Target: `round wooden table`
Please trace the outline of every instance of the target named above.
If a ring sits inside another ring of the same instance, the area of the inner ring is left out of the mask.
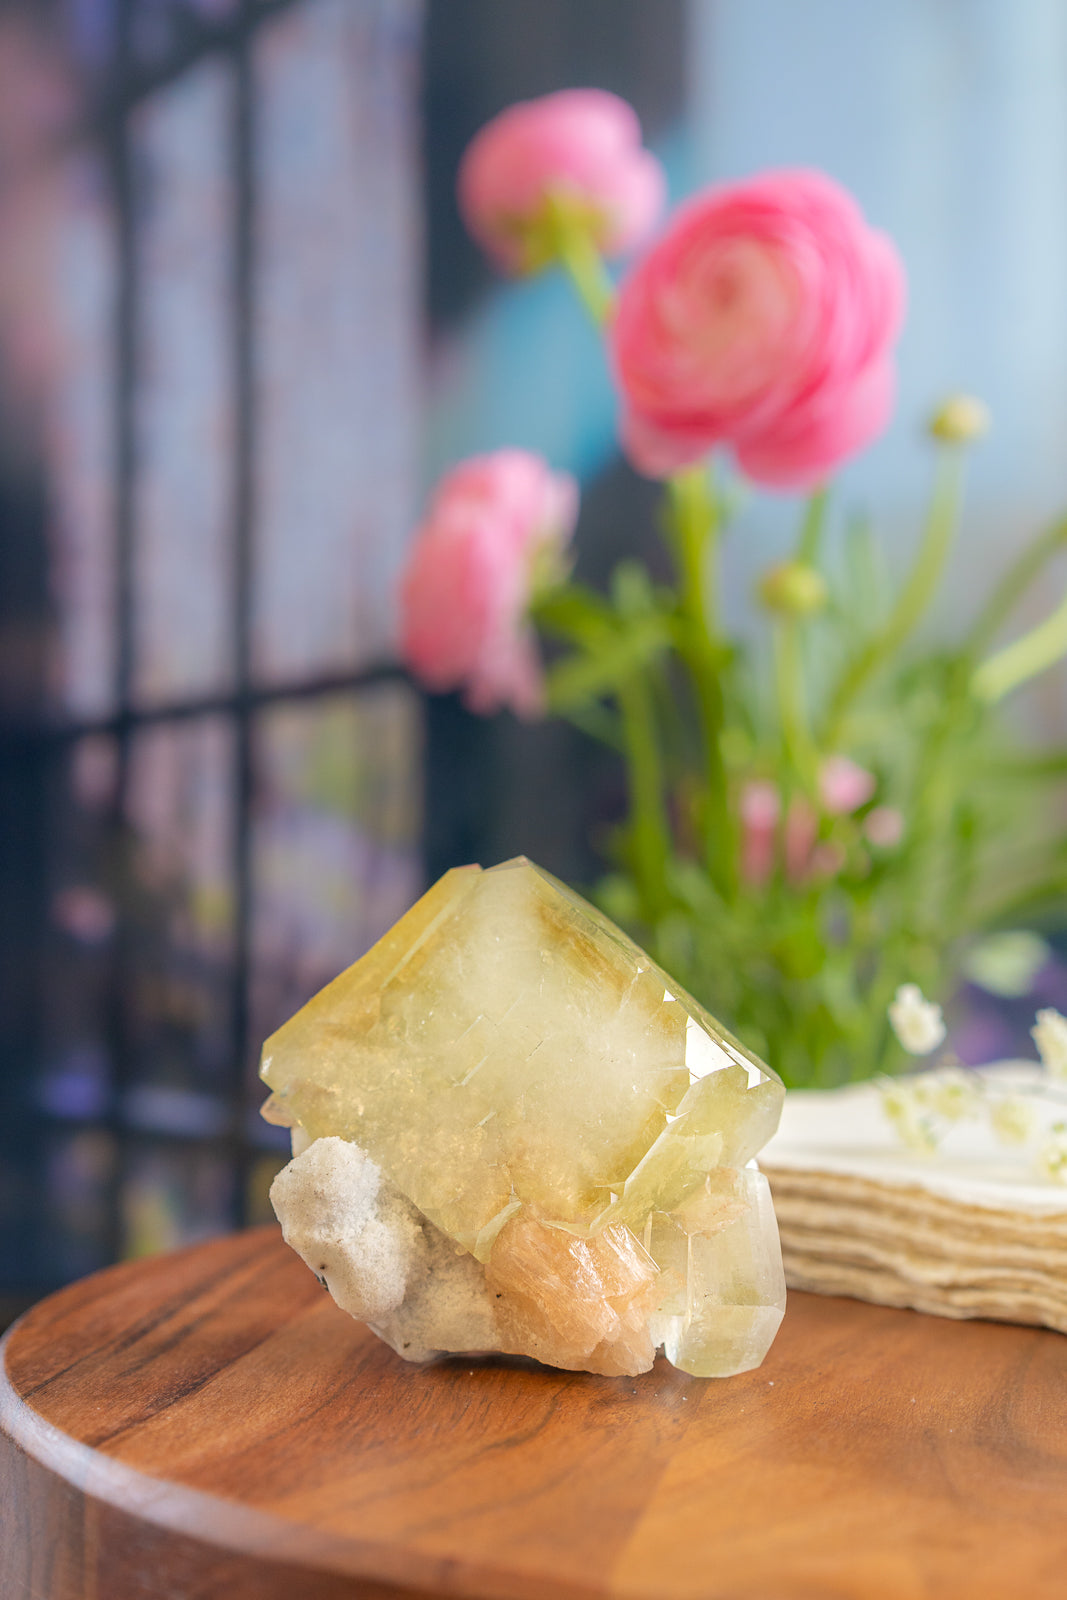
[[[762,1369],[730,1380],[694,1380],[662,1364],[642,1379],[609,1379],[496,1361],[412,1367],[339,1311],[274,1229],[262,1229],[91,1276],[34,1307],[7,1335],[0,1412],[0,1526],[4,1600],[342,1600],[445,1595],[497,1600],[929,1600],[1067,1596],[1067,1337],[1033,1329],[952,1321],[795,1293],[779,1337]]]

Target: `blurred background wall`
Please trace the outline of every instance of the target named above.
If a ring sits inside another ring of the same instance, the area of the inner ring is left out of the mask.
[[[252,0],[35,0],[0,6],[0,1007],[0,1290],[13,1304],[120,1255],[155,1250],[265,1215],[265,1190],[284,1150],[257,1112],[256,1056],[264,1035],[386,928],[429,877],[458,861],[526,852],[577,883],[593,875],[596,845],[621,804],[619,773],[568,729],[474,720],[449,696],[423,703],[395,666],[392,649],[395,577],[424,488],[457,455],[509,443],[542,450],[584,483],[578,569],[595,583],[623,551],[647,548],[651,492],[617,458],[613,399],[596,342],[557,279],[495,281],[462,231],[451,196],[457,158],[476,128],[511,100],[578,83],[609,87],[634,102],[678,198],[704,181],[769,165],[816,163],[841,178],[900,243],[912,280],[897,418],[888,436],[843,476],[840,505],[874,505],[904,558],[927,488],[921,421],[946,388],[971,387],[990,402],[997,430],[975,462],[967,537],[940,625],[950,625],[1067,490],[1067,11],[1058,0],[804,0]],[[729,556],[730,596],[742,614],[755,568],[786,543],[786,501],[757,499]],[[1063,679],[1049,678],[1028,705],[1034,733],[1064,739]]]
[[[32,1292],[109,1260],[196,1238],[262,1213],[281,1137],[259,1119],[255,1062],[263,1036],[388,925],[420,887],[420,706],[391,661],[395,580],[418,484],[423,268],[417,113],[420,9],[408,0],[174,4],[84,2],[7,13],[0,49],[16,99],[2,173],[4,446],[4,671],[2,955],[7,1112],[0,1137],[1,1276],[13,1292]]]

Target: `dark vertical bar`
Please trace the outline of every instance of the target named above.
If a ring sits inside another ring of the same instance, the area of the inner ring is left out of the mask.
[[[235,479],[232,619],[236,702],[233,865],[235,905],[232,996],[231,1107],[235,1189],[235,1225],[245,1222],[250,1152],[245,1133],[246,1093],[245,1077],[251,1043],[249,1033],[249,977],[251,942],[252,886],[251,828],[254,780],[252,711],[249,697],[252,677],[252,600],[255,446],[254,323],[255,261],[255,117],[252,33],[243,35],[234,53],[234,109],[232,154],[234,183],[233,247],[233,359],[235,406]],[[244,0],[242,14],[251,21],[252,0]]]
[[[4,1323],[4,1299],[13,1291],[28,1297],[47,1282],[55,1260],[43,1225],[46,1212],[39,1189],[45,1169],[45,1144],[37,1110],[37,1094],[43,1060],[48,869],[48,822],[58,753],[41,745],[28,751],[0,734],[0,1018],[0,1082],[4,1087],[5,1114],[0,1125],[0,1168],[5,1174],[6,1203],[0,1204],[0,1324]],[[23,478],[8,461],[0,473],[0,624],[30,628],[43,640],[49,622],[46,488],[35,472]],[[10,674],[0,687],[3,698],[38,714],[46,696],[46,658],[41,650],[27,675]]]
[[[118,286],[116,312],[116,478],[115,482],[116,550],[115,626],[116,630],[115,695],[119,715],[128,711],[132,691],[134,643],[133,560],[134,524],[136,344],[137,340],[137,280],[134,162],[128,115],[118,95],[110,132],[118,265]],[[115,76],[120,86],[132,72],[132,35],[134,0],[119,0],[116,9]]]
[[[116,234],[117,294],[115,313],[115,635],[116,643],[114,697],[119,722],[116,789],[111,824],[121,886],[128,867],[126,812],[130,747],[128,723],[134,670],[134,568],[138,309],[135,162],[129,115],[120,93],[133,71],[133,16],[136,0],[118,0],[115,13],[114,81],[119,91],[107,132],[112,180]],[[128,1012],[132,963],[131,934],[126,917],[120,915],[114,943],[107,1009],[108,1050],[111,1067],[112,1126],[117,1148],[107,1195],[107,1226],[109,1255],[120,1256],[123,1244],[122,1199],[128,1164],[128,1145],[118,1113],[132,1067]]]

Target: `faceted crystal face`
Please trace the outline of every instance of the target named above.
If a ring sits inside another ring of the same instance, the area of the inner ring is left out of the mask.
[[[448,872],[370,952],[311,1001],[264,1046],[262,1074],[274,1092],[266,1114],[303,1131],[301,1142],[337,1135],[357,1145],[432,1226],[486,1266],[507,1348],[591,1370],[644,1371],[651,1362],[652,1333],[684,1370],[707,1373],[741,1369],[761,1360],[785,1305],[776,1227],[763,1179],[746,1165],[775,1130],[784,1093],[781,1083],[606,918],[540,869],[521,858],[486,871],[471,866]]]

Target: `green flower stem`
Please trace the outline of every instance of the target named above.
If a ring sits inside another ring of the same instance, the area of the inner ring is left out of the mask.
[[[680,577],[678,653],[688,669],[694,685],[705,749],[706,795],[704,809],[704,845],[706,862],[713,883],[726,898],[732,898],[736,885],[736,860],[721,744],[724,715],[721,669],[723,654],[718,635],[713,577],[720,525],[717,502],[706,467],[702,466],[674,475],[668,482],[676,558]]]
[[[960,781],[960,754],[966,743],[976,710],[969,692],[969,669],[966,659],[960,656],[950,663],[940,690],[938,711],[918,744],[909,803],[906,807],[908,844],[899,879],[899,915],[912,949],[923,948],[932,951],[945,947],[973,919],[968,882],[971,872],[972,846],[965,830],[960,827],[960,801],[965,788]],[[929,977],[935,990],[941,977],[935,966]],[[924,986],[922,975],[916,970],[910,979]]]
[[[899,916],[911,961],[916,961],[919,948],[936,948],[957,908],[951,903],[957,883],[938,884],[938,867],[954,852],[953,816],[958,735],[967,711],[969,672],[962,658],[952,662],[942,688],[938,712],[919,743],[908,810],[908,852],[899,877]],[[831,714],[828,738],[836,736],[851,698],[875,671],[891,658],[914,629],[932,599],[943,572],[959,520],[962,485],[962,450],[949,444],[941,449],[924,537],[917,556],[888,621],[857,661],[841,686]],[[911,979],[923,981],[917,969]]]
[[[808,499],[797,549],[796,559],[807,565],[815,564],[818,556],[824,526],[829,490],[825,484],[816,488]]]
[[[1043,622],[985,662],[974,674],[971,680],[972,691],[979,699],[991,704],[999,701],[1013,690],[1050,667],[1067,653],[1067,596],[1053,613]]]
[[[1051,558],[1067,546],[1067,515],[1048,526],[1021,554],[997,587],[976,621],[964,644],[964,652],[973,659],[982,654],[991,644],[1000,628]]]
[[[813,794],[817,783],[818,753],[811,729],[806,696],[800,614],[793,614],[781,607],[773,631],[774,681],[784,751],[793,776],[807,794]],[[812,568],[817,558],[823,532],[828,495],[828,486],[822,485],[813,492],[806,505],[794,561],[799,569]]]
[[[715,600],[711,590],[710,559],[714,556],[719,530],[717,507],[706,466],[700,466],[676,474],[667,480],[676,540],[676,551],[682,585],[682,604],[686,613],[713,642],[716,634]]]
[[[838,741],[843,721],[853,701],[874,674],[891,659],[917,625],[929,605],[941,579],[958,525],[962,486],[962,452],[958,446],[944,446],[940,452],[929,513],[917,557],[885,625],[856,656],[840,680],[831,701],[823,741],[824,748],[833,748]]]
[[[802,788],[809,794],[814,792],[817,779],[818,759],[810,728],[804,690],[804,675],[799,624],[795,618],[785,617],[778,621],[774,630],[774,654],[775,684],[783,742],[787,758]]]
[[[578,295],[595,324],[601,327],[609,315],[614,299],[614,287],[588,224],[563,197],[550,196],[545,204],[551,244],[557,259],[569,277]]]
[[[645,921],[655,923],[667,900],[666,869],[671,850],[669,822],[664,803],[663,776],[652,701],[647,682],[635,674],[619,687],[618,694],[630,792],[630,865],[637,885]]]

